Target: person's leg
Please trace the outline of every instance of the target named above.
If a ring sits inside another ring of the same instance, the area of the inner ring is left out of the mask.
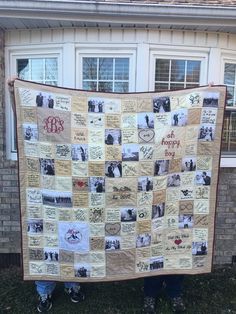
[[[144,300],[143,313],[148,314],[152,314],[156,313],[155,308],[156,298],[157,296],[160,292],[162,288],[163,284],[163,276],[156,276],[154,277],[148,277],[144,279]]]
[[[170,276],[165,276],[166,290],[167,293],[171,300],[173,313],[174,312],[184,312],[185,310],[185,308],[183,300],[181,294],[182,296],[183,285],[184,275],[168,275]]]
[[[54,289],[55,289],[56,283],[52,281],[35,281],[36,289],[39,296],[39,303],[37,307],[38,312],[46,312],[50,310],[52,306],[51,296]]]
[[[83,301],[85,299],[85,295],[84,294],[81,290],[81,287],[79,283],[75,282],[66,282],[64,283],[65,287],[65,292],[69,295],[71,300],[73,303],[77,303]]]

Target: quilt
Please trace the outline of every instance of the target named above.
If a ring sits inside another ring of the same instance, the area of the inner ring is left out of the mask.
[[[108,93],[69,89],[44,85],[17,79],[14,83],[19,171],[24,280],[86,281],[90,282],[120,280],[168,274],[196,274],[210,272],[212,264],[215,214],[222,128],[226,91],[224,86],[208,86],[176,91],[136,93]]]

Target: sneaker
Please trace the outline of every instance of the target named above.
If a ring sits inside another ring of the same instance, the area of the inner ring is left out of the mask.
[[[70,296],[70,300],[74,303],[77,303],[83,301],[85,299],[85,295],[84,294],[81,290],[80,286],[75,286],[71,288],[65,288],[65,292]]]
[[[52,307],[52,303],[51,296],[47,295],[41,295],[43,296],[39,296],[39,303],[37,307],[38,312],[42,313],[44,312],[48,312]]]
[[[154,314],[156,313],[155,308],[155,298],[153,297],[144,297],[143,313],[146,314]]]
[[[186,308],[184,304],[183,300],[181,296],[177,297],[171,299],[172,309],[174,313],[181,313],[185,312]]]

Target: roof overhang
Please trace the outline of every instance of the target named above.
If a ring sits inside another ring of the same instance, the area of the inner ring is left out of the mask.
[[[169,5],[158,4],[106,2],[90,1],[75,1],[70,0],[66,1],[54,0],[49,1],[45,0],[23,1],[0,0],[0,28],[5,29],[25,29],[44,28],[67,27],[126,27],[165,28],[180,29],[201,30],[221,32],[236,33],[236,7],[215,6]]]

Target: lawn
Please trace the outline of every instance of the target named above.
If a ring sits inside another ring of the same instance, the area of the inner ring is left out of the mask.
[[[128,281],[105,283],[89,283],[83,285],[86,295],[86,300],[80,304],[72,304],[63,292],[63,284],[59,283],[53,296],[53,307],[50,313],[55,314],[85,313],[94,314],[124,314],[141,313],[143,293],[142,288],[143,280],[132,280]],[[217,314],[236,313],[236,267],[226,267],[224,268],[216,269],[213,273],[209,274],[193,276],[186,276],[184,284],[184,297],[187,308],[187,314]],[[23,282],[20,268],[8,268],[0,271],[0,313],[19,313],[23,314],[32,313],[36,313],[37,296],[33,282]],[[171,314],[170,305],[163,291],[157,304],[159,314]]]

